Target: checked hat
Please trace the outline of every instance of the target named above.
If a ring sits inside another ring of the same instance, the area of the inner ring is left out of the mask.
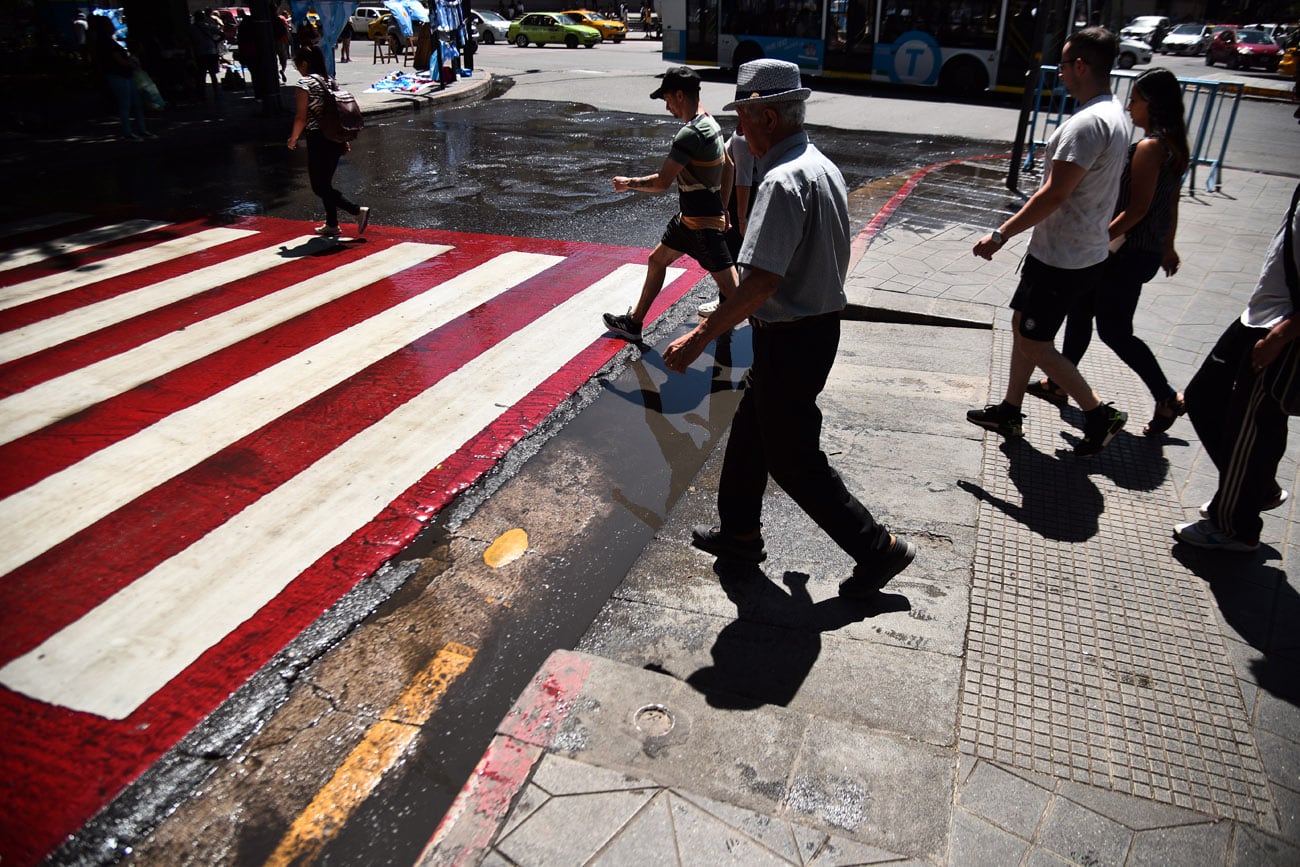
[[[801,86],[799,67],[795,64],[777,59],[765,58],[743,63],[738,71],[735,101],[723,106],[723,111],[730,111],[739,106],[746,106],[777,102],[807,100],[811,93],[809,89]]]

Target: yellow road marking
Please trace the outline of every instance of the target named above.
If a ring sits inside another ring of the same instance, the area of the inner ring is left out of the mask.
[[[370,727],[361,741],[338,768],[330,780],[296,819],[266,863],[270,865],[302,865],[315,862],[327,843],[337,835],[353,812],[374,790],[388,769],[399,760],[438,705],[451,683],[467,669],[476,652],[473,648],[449,641],[386,711],[382,719]]]
[[[487,565],[493,568],[499,568],[519,558],[525,553],[528,543],[527,533],[523,529],[514,528],[499,536],[484,552],[484,560]]]

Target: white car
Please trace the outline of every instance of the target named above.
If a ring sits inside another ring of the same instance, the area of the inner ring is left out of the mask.
[[[1120,31],[1121,38],[1141,41],[1151,45],[1157,33],[1167,32],[1170,22],[1167,16],[1151,16],[1138,16]]]
[[[1170,54],[1190,56],[1198,56],[1204,54],[1212,35],[1212,27],[1208,25],[1194,24],[1182,24],[1177,26],[1167,34],[1161,42],[1159,49],[1161,54]]]
[[[1127,38],[1121,38],[1119,49],[1116,59],[1116,66],[1122,69],[1130,69],[1136,65],[1150,63],[1154,54],[1151,48],[1146,42]]]
[[[494,11],[486,10],[472,10],[471,15],[471,22],[477,41],[484,45],[491,45],[499,41],[506,42],[510,21]]]

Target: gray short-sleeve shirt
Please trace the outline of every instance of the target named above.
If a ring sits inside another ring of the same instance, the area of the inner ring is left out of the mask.
[[[781,322],[843,310],[847,302],[844,287],[850,252],[850,235],[846,185],[840,170],[800,132],[775,144],[758,162],[756,173],[761,178],[738,260],[742,267],[758,268],[782,276],[777,292],[756,311],[756,318],[765,322]]]

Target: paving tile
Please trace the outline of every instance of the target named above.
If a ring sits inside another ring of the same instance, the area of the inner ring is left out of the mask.
[[[551,796],[653,788],[657,785],[652,781],[565,758],[554,754],[547,754],[533,773],[532,784]]]
[[[563,867],[586,862],[608,843],[655,794],[655,790],[631,790],[551,797],[509,834],[498,841],[494,847],[509,859],[526,867]]]
[[[1238,826],[1232,841],[1232,859],[1230,863],[1238,865],[1258,865],[1258,867],[1293,867],[1300,862],[1300,847],[1293,841],[1287,841],[1245,826]]]
[[[673,830],[673,823],[669,814],[669,798],[666,791],[661,791],[647,806],[622,828],[605,849],[589,863],[594,867],[640,867],[647,864],[675,865],[688,862],[679,860],[678,842]]]
[[[885,735],[823,719],[815,719],[811,721],[783,806],[793,821],[802,816],[831,832],[910,856],[932,860],[947,848],[955,759],[954,754],[904,738]]]
[[[958,802],[965,810],[1017,835],[1026,840],[1032,840],[1051,799],[1051,790],[1042,788],[986,762],[980,762],[964,785],[959,788]]]
[[[1058,799],[1050,806],[1037,840],[1039,845],[1078,864],[1102,865],[1123,865],[1133,834],[1122,825],[1064,799]]]
[[[673,797],[669,801],[674,829],[683,863],[700,866],[729,864],[759,867],[779,867],[796,863],[778,855],[744,833],[682,798]]]
[[[766,815],[743,809],[724,802],[691,792],[674,790],[674,796],[709,814],[729,826],[740,831],[783,859],[795,864],[802,863],[794,827],[788,822]]]
[[[1127,863],[1131,867],[1164,867],[1171,864],[1228,864],[1229,849],[1233,833],[1233,822],[1220,822],[1150,830],[1137,832],[1133,839]]]
[[[951,867],[982,867],[986,865],[998,865],[1019,864],[1030,844],[1026,841],[962,809],[957,809],[953,815],[951,847],[947,863]]]
[[[804,863],[809,867],[849,867],[853,865],[887,864],[891,867],[907,867],[924,863],[902,858],[897,854],[872,846],[833,835],[820,835],[806,829],[801,829],[799,833],[808,835],[807,840],[810,845],[804,848],[814,853]],[[820,837],[821,841],[817,848],[812,848],[811,844]]]
[[[1203,823],[1207,818],[1206,814],[1119,793],[1109,789],[1065,781],[1056,788],[1058,795],[1134,830],[1145,830]]]

